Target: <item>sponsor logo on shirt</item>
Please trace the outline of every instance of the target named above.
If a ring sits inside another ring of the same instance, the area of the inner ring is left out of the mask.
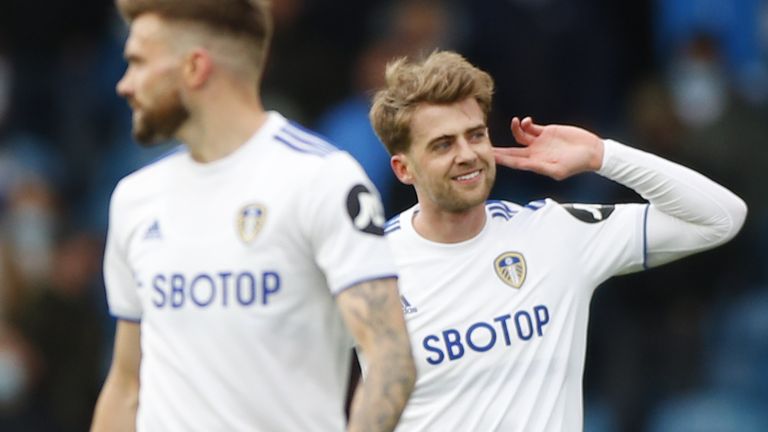
[[[363,232],[379,236],[384,236],[384,231],[383,226],[386,220],[384,214],[383,208],[377,196],[370,191],[366,186],[359,184],[353,187],[348,194],[347,199],[347,207],[348,213],[356,229]]]
[[[526,262],[523,255],[518,252],[505,252],[498,256],[494,261],[494,268],[497,275],[504,283],[514,288],[519,289],[523,284],[525,280],[527,272]]]
[[[264,205],[257,203],[253,203],[243,206],[239,211],[236,218],[236,226],[239,237],[244,243],[249,244],[256,238],[261,231],[266,221],[267,214],[267,210]]]
[[[456,361],[464,357],[467,352],[472,351],[482,353],[489,351],[497,345],[509,347],[517,341],[527,342],[544,336],[546,328],[550,321],[550,313],[547,305],[537,305],[529,310],[523,309],[516,312],[495,317],[489,321],[480,321],[473,324],[464,329],[449,328],[435,334],[428,335],[422,339],[422,346],[429,354],[425,359],[427,363],[433,366],[439,365],[446,361]]]
[[[149,280],[151,287],[151,301],[156,309],[203,308],[214,306],[223,308],[234,307],[253,307],[260,306],[265,307],[274,302],[282,287],[280,274],[276,271],[266,271],[262,272],[225,270],[214,272],[204,272],[193,274],[187,274],[179,272],[161,273],[153,275]]]

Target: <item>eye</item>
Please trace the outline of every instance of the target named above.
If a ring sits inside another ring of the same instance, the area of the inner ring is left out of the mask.
[[[487,129],[479,129],[471,132],[469,137],[470,141],[475,143],[480,142],[482,142],[487,136]]]
[[[452,141],[448,139],[442,139],[437,141],[432,144],[431,148],[433,152],[443,152],[447,150],[451,147]]]

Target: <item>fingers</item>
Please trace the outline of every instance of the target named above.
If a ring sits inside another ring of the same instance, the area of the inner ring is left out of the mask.
[[[510,126],[514,137],[517,142],[523,145],[530,145],[544,130],[543,126],[534,123],[531,117],[528,116],[521,120],[517,117],[513,117]]]
[[[513,117],[510,127],[514,138],[516,142],[522,145],[530,145],[529,137],[525,133],[522,128],[520,119],[517,117]]]
[[[528,134],[534,137],[538,137],[544,131],[544,127],[540,125],[534,123],[531,117],[526,117],[521,123],[522,129]]]
[[[542,169],[537,162],[525,157],[514,156],[502,153],[495,152],[494,155],[497,164],[508,168],[529,171],[538,172]]]
[[[530,153],[530,149],[526,147],[493,147],[493,151],[495,155],[509,156],[514,157],[529,157]]]
[[[509,168],[517,169],[530,170],[529,166],[531,162],[529,158],[529,149],[524,147],[522,148],[506,148],[494,147],[493,151],[496,163]]]

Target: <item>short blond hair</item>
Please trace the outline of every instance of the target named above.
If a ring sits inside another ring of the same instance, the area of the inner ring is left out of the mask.
[[[477,101],[487,120],[491,107],[494,84],[490,75],[469,63],[465,58],[455,52],[445,51],[435,51],[422,61],[412,63],[405,57],[397,59],[387,65],[385,74],[386,86],[375,94],[369,117],[376,133],[391,155],[408,151],[411,143],[410,126],[413,114],[418,105],[423,103],[436,104],[450,104],[462,101],[471,97]]]
[[[203,25],[215,33],[234,37],[245,42],[249,48],[246,53],[251,64],[258,67],[262,67],[266,56],[273,32],[273,25],[269,0],[115,0],[117,8],[125,20],[130,23],[139,16],[148,13],[155,13],[166,19],[191,22]]]

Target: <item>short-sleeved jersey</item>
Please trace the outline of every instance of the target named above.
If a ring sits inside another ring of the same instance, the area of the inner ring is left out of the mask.
[[[418,372],[416,387],[401,418],[397,431],[496,431],[515,432],[576,431],[582,428],[582,379],[590,298],[597,285],[614,274],[642,269],[644,262],[644,220],[647,206],[636,204],[609,206],[579,205],[560,205],[550,199],[521,206],[505,201],[486,202],[487,221],[481,232],[470,240],[453,244],[434,243],[420,236],[411,225],[417,206],[386,223],[385,229],[397,264],[402,301]]]
[[[121,180],[113,195],[105,260],[105,275],[110,312],[118,318],[140,321],[142,354],[137,425],[139,431],[291,431],[308,430],[341,431],[344,427],[343,403],[346,392],[351,341],[335,302],[335,295],[359,282],[395,276],[395,269],[383,232],[383,214],[377,193],[358,164],[350,156],[275,113],[269,113],[267,121],[247,143],[230,155],[213,163],[197,164],[185,150],[177,152]]]

